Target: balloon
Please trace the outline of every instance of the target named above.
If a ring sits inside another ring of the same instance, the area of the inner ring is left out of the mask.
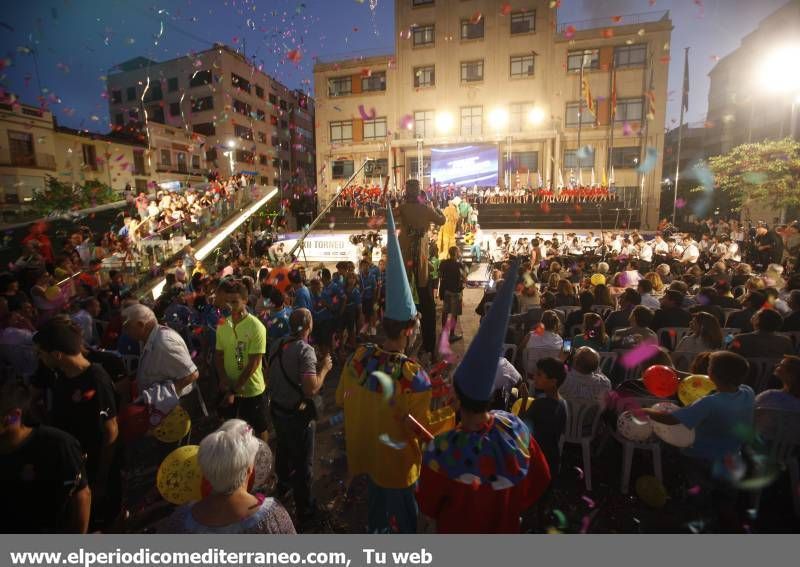
[[[46,299],[50,301],[56,300],[61,294],[61,288],[55,286],[50,286],[45,290],[44,294]]]
[[[149,413],[147,407],[143,405],[131,404],[127,404],[118,415],[118,425],[121,438],[126,444],[144,436],[150,428],[149,417]]]
[[[199,445],[188,445],[179,447],[170,453],[163,461],[159,467],[156,480],[157,487],[162,497],[167,501],[177,506],[201,499],[202,495],[201,487],[203,479],[198,460]]]
[[[646,441],[652,436],[653,430],[653,423],[647,418],[641,419],[636,417],[630,411],[626,411],[618,416],[617,425],[617,431],[624,437],[629,440],[636,442],[642,442]]]
[[[677,447],[689,447],[694,443],[695,435],[695,431],[683,425],[668,425],[662,424],[652,419],[652,424],[654,433],[665,442]],[[652,406],[653,410],[671,413],[680,408],[672,402],[660,402]]]
[[[169,414],[165,416],[157,426],[153,428],[153,435],[160,441],[167,443],[172,443],[177,442],[184,438],[189,432],[191,428],[191,420],[187,412],[180,406],[176,406]]]
[[[644,384],[649,392],[656,396],[664,398],[674,395],[677,391],[679,382],[677,374],[673,369],[662,365],[654,365],[645,370],[643,377]]]
[[[665,505],[668,496],[666,490],[661,482],[655,477],[651,475],[645,475],[638,478],[635,485],[635,490],[640,499],[647,505],[654,508],[660,508]]]
[[[678,396],[683,405],[687,406],[704,397],[715,390],[715,386],[708,376],[702,375],[692,375],[683,379],[680,383],[678,390]]]
[[[515,415],[519,416],[523,404],[523,400],[524,399],[520,398],[516,400],[512,406],[511,412]],[[526,412],[528,410],[535,400],[532,396],[525,399]]]
[[[592,285],[603,285],[606,283],[606,279],[604,275],[602,274],[596,273],[591,276],[590,281]]]

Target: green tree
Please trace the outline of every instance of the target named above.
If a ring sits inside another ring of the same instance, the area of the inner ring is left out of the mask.
[[[780,140],[769,140],[757,143],[744,144],[736,147],[726,154],[709,158],[708,165],[714,176],[714,185],[728,194],[734,206],[738,208],[749,201],[759,201],[770,204],[777,209],[800,205],[800,146],[800,142],[788,138]]]
[[[31,207],[37,214],[44,216],[93,207],[112,202],[118,200],[118,196],[111,187],[95,180],[89,180],[82,185],[59,181],[58,179],[52,176],[46,176],[45,191],[36,191],[32,196]]]

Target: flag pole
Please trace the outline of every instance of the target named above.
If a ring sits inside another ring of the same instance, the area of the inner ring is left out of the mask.
[[[610,116],[610,144],[606,162],[606,171],[610,170],[614,145],[614,144],[616,109],[616,65],[612,56],[611,87],[610,91],[611,95],[609,114]]]
[[[688,83],[687,79],[688,75],[688,61],[689,47],[685,47],[685,54],[684,80],[680,114],[677,150],[676,165],[675,181],[673,193],[673,203],[672,224],[675,225],[676,220],[677,204],[678,186],[680,174],[681,156],[682,140],[684,117],[684,112],[687,106],[688,90],[687,92]]]
[[[585,49],[581,56],[581,61],[579,85],[579,102],[578,117],[577,148],[575,154],[578,170],[580,171],[582,165],[581,152],[581,143],[582,123],[584,95],[583,88],[584,90],[584,76],[585,54]]]

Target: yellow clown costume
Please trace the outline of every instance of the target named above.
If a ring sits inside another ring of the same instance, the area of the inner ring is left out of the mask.
[[[417,511],[414,489],[421,470],[422,448],[418,439],[409,434],[406,423],[409,415],[426,429],[430,419],[431,383],[425,369],[401,352],[393,352],[373,344],[367,344],[359,347],[344,366],[336,394],[337,404],[344,409],[345,438],[349,473],[353,476],[364,474],[368,477],[369,530],[373,533],[416,533]],[[387,209],[387,263],[385,319],[401,323],[411,322],[417,315],[398,242],[392,210]]]

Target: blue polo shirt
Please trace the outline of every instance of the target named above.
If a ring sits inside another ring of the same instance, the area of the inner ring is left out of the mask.
[[[293,306],[295,309],[300,308],[304,308],[308,309],[313,312],[314,305],[311,296],[310,290],[303,284],[301,287],[295,290],[295,296]]]

